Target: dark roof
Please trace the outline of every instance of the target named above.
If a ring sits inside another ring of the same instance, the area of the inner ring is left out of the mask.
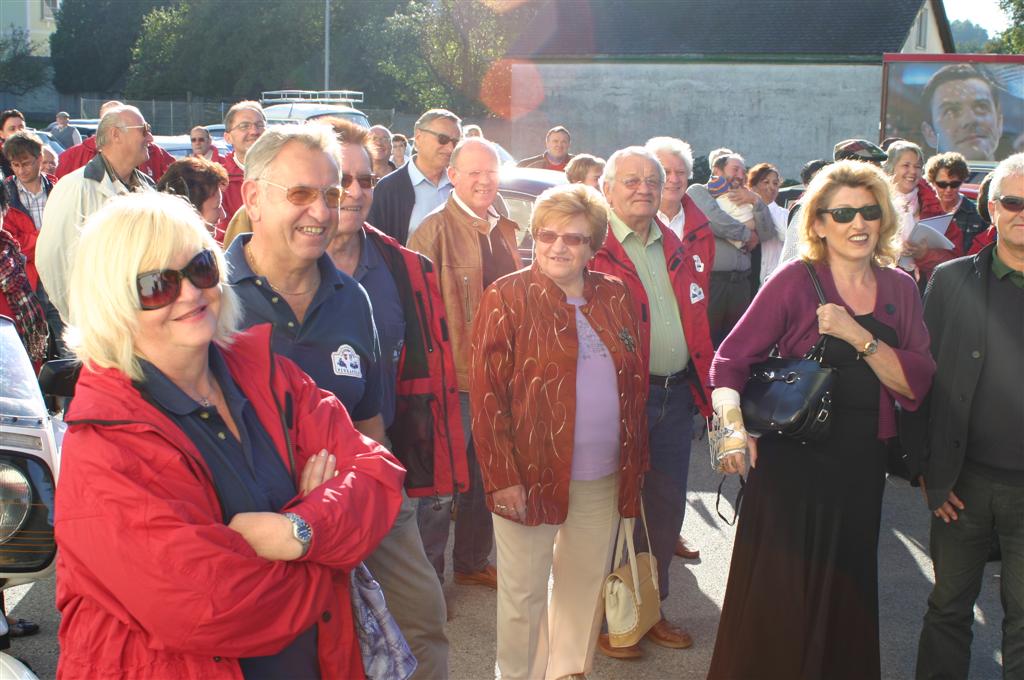
[[[714,0],[540,0],[537,16],[509,49],[510,57],[552,59],[599,56],[632,58],[764,55],[878,57],[887,52],[899,52],[907,38],[922,5],[927,1],[939,24],[947,52],[954,48],[942,0],[757,0],[753,2],[722,2]]]

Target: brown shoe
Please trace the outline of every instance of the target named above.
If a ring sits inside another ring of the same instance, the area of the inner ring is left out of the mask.
[[[677,626],[662,618],[648,632],[645,637],[656,644],[664,647],[676,649],[683,649],[691,647],[693,643],[692,639],[688,632]]]
[[[493,589],[497,589],[497,571],[494,565],[489,564],[482,570],[477,572],[467,573],[454,572],[454,583],[461,585],[482,585]]]
[[[604,655],[613,658],[623,660],[633,660],[641,658],[643,654],[639,644],[626,647],[615,647],[611,646],[608,634],[600,634],[598,640],[598,649]]]
[[[694,560],[700,559],[700,550],[690,545],[685,539],[681,537],[677,537],[677,542],[675,550],[675,555],[685,559]]]

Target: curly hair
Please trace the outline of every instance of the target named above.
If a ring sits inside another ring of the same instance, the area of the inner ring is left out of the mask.
[[[962,180],[966,180],[970,173],[967,162],[964,156],[956,152],[947,152],[932,156],[928,161],[925,167],[925,175],[929,183],[934,183],[940,170],[945,169],[950,176]]]

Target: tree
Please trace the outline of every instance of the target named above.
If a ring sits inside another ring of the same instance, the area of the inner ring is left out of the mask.
[[[54,86],[62,93],[121,90],[128,71],[132,48],[142,27],[142,20],[152,9],[171,4],[170,0],[63,0],[56,14],[56,29],[50,37],[51,61],[54,71]]]
[[[963,20],[954,20],[950,25],[957,52],[962,53],[975,53],[982,52],[985,45],[989,40],[989,34],[984,28],[972,22]]]
[[[1024,0],[1000,0],[1000,6],[1010,20],[1010,27],[991,40],[986,46],[986,51],[1005,54],[1019,54],[1024,53]]]
[[[377,42],[366,47],[376,56],[378,69],[401,86],[394,94],[396,104],[414,111],[435,107],[450,108],[462,114],[479,114],[496,107],[495,99],[485,92],[487,80],[496,69],[501,70],[501,63],[508,47],[535,11],[531,5],[510,4],[507,9],[499,2],[466,2],[458,0],[415,0],[403,11],[386,18]]]
[[[35,88],[46,83],[48,79],[48,71],[45,59],[33,55],[33,47],[27,30],[12,26],[9,34],[0,37],[0,82],[6,90],[14,94],[23,95]]]

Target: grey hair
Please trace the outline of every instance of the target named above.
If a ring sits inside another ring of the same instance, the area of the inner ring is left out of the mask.
[[[500,157],[493,143],[481,137],[469,137],[461,140],[456,146],[451,155],[449,165],[457,169],[457,162],[462,151],[466,146],[471,145],[482,146],[491,152],[495,158],[498,165],[500,165]]]
[[[110,142],[111,131],[115,128],[124,129],[127,124],[122,120],[121,115],[126,112],[132,112],[136,113],[141,117],[142,115],[138,108],[130,105],[121,105],[110,109],[103,116],[97,128],[96,137],[96,143],[97,149],[101,149]]]
[[[419,128],[432,122],[438,119],[448,119],[461,129],[461,119],[454,113],[446,109],[430,109],[422,114],[414,124],[414,128]]]
[[[245,180],[259,179],[265,175],[286,144],[293,142],[298,143],[311,150],[325,152],[341,167],[341,148],[333,129],[320,123],[277,125],[268,128],[250,148],[246,154],[245,171]]]
[[[604,170],[600,179],[600,185],[602,190],[606,189],[609,183],[615,180],[617,173],[617,165],[623,159],[629,157],[640,157],[651,161],[657,169],[659,174],[660,181],[663,185],[667,176],[664,168],[653,153],[645,147],[639,146],[630,146],[616,151],[610,156],[605,165]]]
[[[230,132],[235,118],[237,114],[244,110],[252,111],[257,113],[266,121],[266,115],[260,103],[252,100],[243,100],[232,105],[226,113],[223,124],[226,132]]]
[[[709,167],[713,167],[713,166],[718,158],[724,155],[730,155],[736,153],[727,147],[720,147],[709,152],[708,157],[708,161]]]
[[[913,151],[917,156],[919,161],[923,166],[925,159],[922,149],[915,143],[904,140],[899,140],[890,145],[887,151],[888,156],[882,167],[883,171],[890,176],[894,174],[896,165],[901,155],[908,151]]]
[[[989,190],[989,199],[994,200],[1002,195],[1002,184],[1007,178],[1014,177],[1024,177],[1024,152],[1011,155],[999,163],[994,170]]]
[[[666,153],[674,156],[683,162],[687,170],[687,177],[692,179],[693,173],[693,155],[691,146],[686,142],[680,139],[665,136],[650,138],[644,147],[657,156],[660,153]]]

